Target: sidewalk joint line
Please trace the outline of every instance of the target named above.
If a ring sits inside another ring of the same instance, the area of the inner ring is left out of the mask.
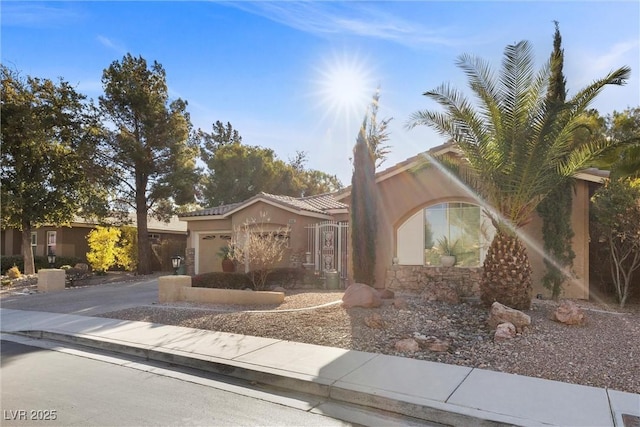
[[[448,404],[449,399],[452,397],[462,384],[466,381],[469,376],[476,368],[471,368],[470,370],[455,388],[443,402]]]

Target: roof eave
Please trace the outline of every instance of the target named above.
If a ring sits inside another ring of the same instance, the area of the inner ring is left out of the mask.
[[[188,221],[209,220],[218,220],[225,219],[227,218],[223,215],[194,215],[190,216],[182,216],[178,219],[181,221],[190,222]]]

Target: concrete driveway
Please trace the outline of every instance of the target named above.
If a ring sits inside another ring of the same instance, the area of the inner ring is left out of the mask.
[[[0,304],[2,308],[93,316],[104,313],[144,305],[158,303],[158,275],[151,276],[141,276],[139,280],[98,285],[75,288],[67,288],[63,291],[55,292],[5,296],[0,300]]]

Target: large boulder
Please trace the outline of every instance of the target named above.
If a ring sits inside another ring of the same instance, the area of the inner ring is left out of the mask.
[[[573,301],[566,300],[562,301],[553,314],[552,319],[558,322],[570,325],[579,325],[583,323],[585,319],[584,315],[584,311],[576,304]]]
[[[359,283],[353,283],[347,287],[342,299],[344,308],[360,307],[369,308],[378,307],[382,305],[382,301],[377,291],[373,288],[365,284]]]
[[[531,322],[530,316],[520,311],[508,307],[497,302],[493,302],[488,319],[488,324],[491,329],[495,329],[499,324],[507,322],[513,324],[518,332],[522,332],[524,327],[530,326]]]

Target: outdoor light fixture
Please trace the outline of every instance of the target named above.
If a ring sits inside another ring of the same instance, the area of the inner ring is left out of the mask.
[[[50,252],[48,254],[48,261],[50,268],[53,268],[55,264],[56,259],[56,255],[54,253]]]
[[[174,275],[176,275],[178,274],[178,270],[181,264],[182,259],[180,256],[176,255],[171,258],[172,266],[174,270]]]

